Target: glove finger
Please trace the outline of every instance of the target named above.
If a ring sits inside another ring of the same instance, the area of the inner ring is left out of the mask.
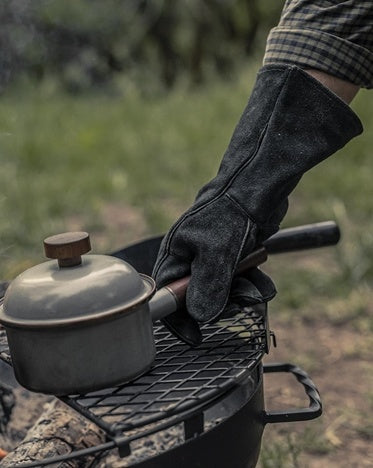
[[[246,272],[247,273],[243,276],[254,285],[259,292],[262,298],[261,302],[267,302],[273,299],[277,293],[275,285],[270,277],[258,268],[253,268]]]
[[[202,341],[202,334],[198,322],[193,319],[188,313],[185,307],[171,314],[163,319],[162,322],[172,334],[181,340],[185,343],[193,347],[200,345]]]
[[[228,319],[233,317],[239,313],[242,312],[243,307],[241,305],[231,302],[229,302],[221,314],[217,317],[215,321],[218,321],[224,319]]]
[[[186,301],[187,310],[192,317],[200,322],[208,322],[219,316],[224,309],[227,303],[229,295],[233,272],[235,264],[234,259],[221,259],[216,256],[210,255],[207,253],[193,260],[191,267],[191,279],[187,290]]]
[[[168,258],[169,256],[167,247],[168,245],[170,235],[168,232],[163,238],[160,245],[156,260],[153,267],[152,273],[152,277],[155,279],[160,276],[160,271],[162,270],[166,270],[165,265],[169,260]]]
[[[187,312],[185,307],[182,307],[181,309],[171,314],[163,319],[162,322],[171,333],[178,338],[189,345],[194,347],[199,345],[202,341],[202,334],[198,324]],[[160,288],[178,279],[189,275],[190,271],[190,265],[189,263],[171,255],[167,255],[163,260],[157,271],[155,278],[157,287]]]
[[[229,301],[219,319],[230,318],[241,312],[245,307],[249,307],[256,304],[270,301],[276,294],[276,289],[274,284],[268,276],[258,269],[252,269],[242,275],[233,278]]]
[[[190,263],[183,259],[176,257],[172,255],[168,255],[163,258],[161,263],[154,268],[153,272],[153,276],[156,282],[158,289],[176,280],[184,277],[190,275]]]
[[[242,306],[246,306],[270,301],[276,294],[276,288],[270,277],[263,273],[260,269],[255,268],[250,270],[245,274],[234,278],[232,285],[230,297],[230,302],[238,304]]]
[[[238,277],[233,280],[232,285],[230,297],[230,301],[240,304],[244,303],[253,304],[257,303],[262,302],[263,298],[261,293],[256,286],[256,285],[246,278],[242,277]]]

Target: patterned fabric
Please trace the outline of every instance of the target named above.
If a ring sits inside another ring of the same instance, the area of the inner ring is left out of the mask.
[[[338,77],[365,88],[373,88],[373,0],[286,0],[284,8],[278,26],[272,29],[268,37],[264,61],[264,65],[275,64],[293,63],[303,68],[314,68]]]

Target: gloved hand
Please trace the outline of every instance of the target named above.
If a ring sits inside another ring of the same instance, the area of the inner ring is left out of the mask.
[[[341,148],[352,138],[362,132],[360,120],[344,102],[308,74],[295,66],[267,66],[260,70],[251,97],[235,130],[216,177],[201,189],[193,205],[173,226],[163,240],[153,272],[159,288],[178,278],[192,274],[186,297],[186,308],[191,317],[200,322],[208,322],[218,319],[226,308],[230,295],[233,276],[239,260],[248,254],[259,244],[277,231],[287,209],[287,198],[305,172]],[[257,277],[256,286],[247,288],[246,300],[250,302],[264,288],[260,286],[264,280]],[[268,300],[271,295],[264,294],[263,298]],[[253,279],[246,279],[252,285]],[[164,321],[168,326],[168,317]]]
[[[253,268],[243,273],[234,277],[231,286],[228,303],[223,311],[215,320],[230,318],[243,311],[243,308],[271,300],[276,295],[276,289],[271,279],[257,268]],[[174,335],[184,342],[193,347],[199,346],[202,342],[203,338],[198,322],[189,315],[184,303],[177,311],[167,316],[167,317],[161,320]]]
[[[234,277],[232,281],[230,292],[227,304],[221,314],[217,316],[215,320],[233,317],[244,309],[243,308],[257,304],[270,301],[276,294],[276,288],[269,276],[268,276],[257,268],[252,268],[244,273]]]

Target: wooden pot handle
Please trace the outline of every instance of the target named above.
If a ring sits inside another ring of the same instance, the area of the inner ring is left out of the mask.
[[[267,260],[267,253],[265,247],[261,247],[256,250],[252,252],[243,259],[238,265],[236,270],[236,274],[241,274],[250,269],[259,265],[263,263]],[[189,276],[179,279],[165,286],[173,295],[177,300],[178,303],[182,303],[185,299],[186,292],[191,276]]]

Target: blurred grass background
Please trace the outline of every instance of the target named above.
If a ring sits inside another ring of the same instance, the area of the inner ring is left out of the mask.
[[[260,61],[267,24],[258,34],[256,52],[245,58],[241,56],[226,78],[211,72],[199,87],[183,76],[166,89],[150,78],[152,70],[143,65],[131,78],[122,70],[110,78],[110,83],[84,87],[76,93],[76,86],[62,86],[55,70],[44,73],[41,80],[24,73],[9,81],[0,96],[0,159],[1,167],[0,212],[0,278],[9,279],[33,264],[43,260],[42,241],[45,236],[71,229],[82,229],[91,231],[94,251],[106,252],[149,235],[164,232],[191,203],[198,189],[216,173],[220,160],[250,93]],[[334,327],[337,341],[340,329],[353,330],[360,339],[348,351],[358,360],[371,361],[372,308],[373,208],[372,160],[373,134],[373,101],[369,92],[362,90],[351,105],[363,121],[364,134],[348,144],[344,149],[305,175],[290,199],[290,208],[282,227],[333,219],[339,223],[343,238],[339,246],[312,253],[276,257],[265,267],[275,280],[279,293],[272,305],[275,325],[285,329],[296,321],[310,330],[311,343],[315,326]],[[307,466],[299,461],[302,454],[327,454],[341,448],[330,444],[321,425],[299,430],[294,428],[282,430],[267,429],[261,459],[262,468]],[[318,374],[324,364],[317,356],[299,349],[293,360]],[[372,440],[373,420],[363,413],[356,421],[356,434],[364,440]],[[358,395],[372,408],[372,391],[365,386]],[[274,19],[278,6],[271,9],[271,2],[264,2]]]
[[[44,235],[64,228],[70,217],[82,215],[88,228],[105,231],[111,227],[101,224],[98,214],[105,204],[116,203],[138,209],[146,223],[145,235],[164,231],[192,201],[199,187],[216,173],[222,155],[250,92],[259,64],[254,62],[245,65],[234,80],[226,82],[217,79],[196,90],[180,87],[160,96],[144,97],[134,89],[129,93],[91,93],[75,96],[63,92],[51,81],[36,85],[29,82],[9,88],[1,97],[0,116],[0,139],[2,176],[0,206],[1,275],[10,276],[13,264],[27,257],[41,257],[39,244]],[[291,198],[291,207],[282,226],[337,218],[345,234],[344,245],[348,251],[338,254],[344,274],[355,282],[372,279],[372,231],[371,227],[373,186],[371,182],[372,104],[368,91],[362,90],[352,105],[364,123],[365,132],[337,154],[305,175]],[[131,241],[127,233],[123,233],[123,242]]]

